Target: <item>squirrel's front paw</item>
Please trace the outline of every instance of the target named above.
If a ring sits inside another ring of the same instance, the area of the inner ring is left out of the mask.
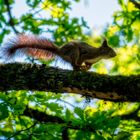
[[[85,64],[84,66],[80,66],[80,70],[83,71],[87,71],[88,69],[88,68]]]

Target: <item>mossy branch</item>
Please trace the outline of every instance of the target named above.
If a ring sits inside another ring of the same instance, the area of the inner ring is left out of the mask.
[[[113,101],[132,101],[130,102],[140,101],[140,75],[123,76],[117,75],[115,76],[103,75],[91,72],[85,72],[66,70],[59,69],[51,67],[47,67],[44,65],[26,64],[15,63],[11,64],[4,64],[0,65],[0,91],[19,90],[43,91],[49,91],[57,93],[71,93],[80,94],[86,97],[96,98],[101,99]]]

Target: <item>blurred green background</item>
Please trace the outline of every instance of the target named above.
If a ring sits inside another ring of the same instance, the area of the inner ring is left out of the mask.
[[[45,37],[53,41],[58,45],[61,45],[72,40],[80,40],[85,41],[94,46],[97,47],[102,43],[104,37],[108,39],[108,44],[116,50],[117,54],[115,58],[108,60],[103,60],[93,65],[91,70],[101,74],[118,75],[125,75],[140,74],[140,53],[139,55],[140,47],[140,2],[137,0],[117,0],[113,1],[109,0],[108,1],[100,0],[80,0],[30,0],[22,1],[14,0],[0,0],[0,37],[1,49],[3,44],[8,37],[18,33],[35,34]],[[15,140],[31,139],[32,140],[60,140],[64,138],[63,133],[65,129],[68,137],[64,139],[76,140],[140,140],[140,110],[139,112],[140,104],[138,103],[116,103],[95,99],[86,99],[80,96],[72,94],[60,94],[40,92],[22,91],[10,91],[6,92],[1,92],[0,97],[0,140],[10,139]],[[52,116],[58,117],[62,119],[65,123],[58,123],[50,122],[43,123],[35,120],[34,118],[23,115],[23,113],[27,106],[32,109],[36,109]],[[37,63],[43,63],[51,66],[54,61],[40,60],[35,60],[34,58],[24,57],[24,62]],[[6,62],[3,58],[2,52],[1,55],[1,64]]]

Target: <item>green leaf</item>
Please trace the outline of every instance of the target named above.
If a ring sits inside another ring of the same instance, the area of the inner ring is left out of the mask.
[[[58,104],[56,103],[51,102],[53,103],[46,103],[46,107],[50,109],[50,110],[55,112],[57,115],[61,115],[62,113],[63,108]]]
[[[84,119],[84,112],[81,108],[77,107],[74,109],[74,111],[83,121]]]
[[[7,105],[3,104],[0,104],[0,120],[2,120],[8,117],[9,114],[8,111]]]
[[[72,112],[68,109],[66,109],[66,114],[65,114],[67,122],[68,121],[72,121],[70,120],[74,117],[73,116]]]
[[[127,35],[126,33],[127,37],[128,42],[132,40],[133,36],[133,32],[131,28],[127,30]]]
[[[120,46],[119,45],[119,36],[117,35],[113,35],[115,36],[110,37],[108,43],[113,46],[116,47]]]
[[[91,138],[89,137],[91,137],[90,133],[81,131],[78,131],[76,134],[76,140],[91,140]]]
[[[123,131],[119,132],[117,136],[116,135],[115,140],[130,140],[131,133],[129,132],[128,132]]]
[[[95,136],[94,139],[97,140],[106,140],[104,137],[98,134],[93,135]]]

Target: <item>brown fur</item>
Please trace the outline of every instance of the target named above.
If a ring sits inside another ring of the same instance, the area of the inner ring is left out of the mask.
[[[7,47],[6,52],[7,57],[12,57],[16,55],[14,54],[25,54],[36,58],[40,58],[47,59],[55,57],[53,56],[58,56],[64,60],[64,61],[69,62],[72,66],[74,70],[88,70],[91,66],[91,65],[95,63],[101,59],[107,59],[116,56],[116,54],[114,50],[108,46],[106,39],[101,46],[102,47],[97,48],[93,47],[90,45],[84,42],[73,41],[68,43],[64,45],[60,48],[58,48],[55,44],[51,42],[46,39],[42,39],[34,35],[19,35],[12,39],[5,45]]]

